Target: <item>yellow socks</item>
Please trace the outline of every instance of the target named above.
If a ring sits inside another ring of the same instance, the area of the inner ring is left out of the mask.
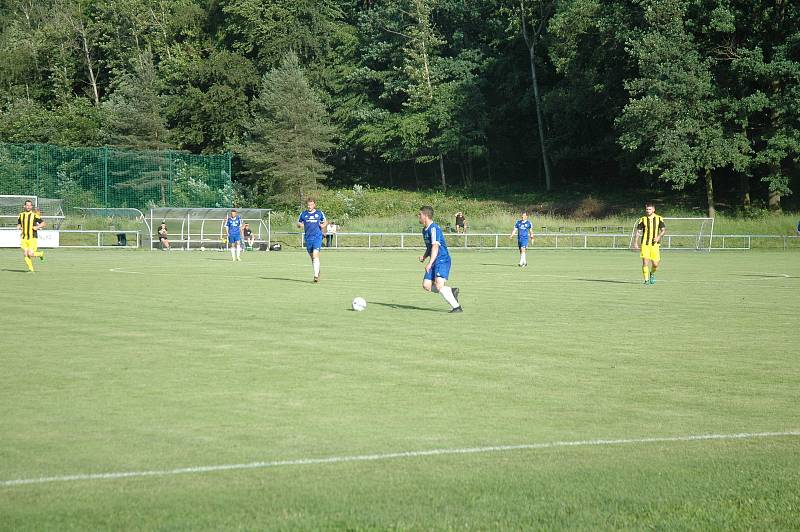
[[[643,279],[646,281],[650,280],[649,279],[650,274],[649,267],[647,266],[642,266]]]
[[[30,257],[26,256],[25,255],[24,259],[29,271],[34,271],[33,265],[31,260]]]
[[[40,251],[36,251],[35,253],[34,251],[34,257],[40,257],[44,255],[44,253]]]

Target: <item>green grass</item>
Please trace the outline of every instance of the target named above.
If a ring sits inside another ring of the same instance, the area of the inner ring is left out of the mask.
[[[453,284],[461,287],[465,313],[451,316],[443,299],[420,289],[421,269],[414,252],[323,252],[323,283],[314,285],[304,253],[250,253],[234,265],[225,253],[56,250],[29,276],[16,250],[0,250],[0,296],[6,309],[0,352],[0,480],[470,447],[584,440],[799,430],[800,265],[794,252],[710,253],[666,252],[656,286],[641,287],[638,256],[625,252],[530,252],[529,269],[516,268],[516,251],[454,252]],[[464,455],[448,455],[109,480],[89,480],[0,487],[0,529],[110,529],[529,528],[797,529],[800,524],[800,436],[769,438],[548,448]],[[350,312],[348,303],[358,294],[370,303],[365,313]]]

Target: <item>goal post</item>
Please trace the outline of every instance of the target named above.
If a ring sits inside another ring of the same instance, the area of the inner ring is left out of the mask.
[[[710,251],[712,246],[714,223],[714,218],[706,217],[664,217],[666,232],[661,243],[661,249],[680,250]],[[630,244],[633,248],[637,230],[638,221],[632,226]]]
[[[34,209],[40,210],[42,216],[52,227],[57,229],[65,218],[63,207],[63,203],[62,199],[43,198],[33,195],[0,195],[0,226],[4,226],[15,225],[19,215],[26,201],[32,201]]]

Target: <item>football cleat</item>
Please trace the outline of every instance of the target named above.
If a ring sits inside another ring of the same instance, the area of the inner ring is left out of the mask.
[[[449,313],[459,313],[463,312],[463,309],[461,305],[450,310]]]

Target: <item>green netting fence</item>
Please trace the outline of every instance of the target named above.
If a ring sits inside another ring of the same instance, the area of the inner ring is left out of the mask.
[[[131,207],[141,209],[170,206],[179,207],[223,207],[231,205],[233,192],[231,177],[231,154],[197,155],[168,150],[150,151],[131,150],[112,147],[82,148],[66,147],[42,144],[18,144],[0,143],[0,194],[29,194],[42,197],[63,199],[66,208],[83,207]]]

